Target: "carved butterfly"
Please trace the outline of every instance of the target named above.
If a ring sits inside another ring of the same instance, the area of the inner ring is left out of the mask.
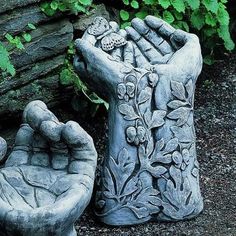
[[[111,27],[106,19],[102,17],[96,17],[92,23],[88,28],[87,32],[92,35],[96,36],[98,40],[101,40],[101,46],[104,51],[108,51],[112,50],[116,47],[120,47],[126,44],[127,42],[125,38],[115,32],[115,30]]]

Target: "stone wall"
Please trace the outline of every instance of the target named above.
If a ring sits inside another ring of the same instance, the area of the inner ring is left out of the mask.
[[[0,120],[15,116],[19,116],[24,107],[28,102],[36,99],[40,99],[47,103],[50,108],[63,102],[69,102],[74,94],[74,90],[71,86],[67,87],[61,85],[59,81],[59,74],[64,62],[68,45],[73,42],[74,37],[78,37],[96,15],[101,15],[108,19],[117,18],[117,13],[111,9],[107,10],[104,5],[100,5],[92,11],[90,15],[81,15],[76,17],[69,14],[57,14],[51,18],[47,16],[40,10],[40,0],[1,0],[0,9],[0,39],[2,42],[6,41],[4,35],[8,33],[16,35],[28,30],[28,23],[34,24],[37,28],[31,31],[32,40],[28,43],[24,43],[25,50],[12,49],[11,54],[11,59],[17,71],[16,76],[12,77],[0,77]]]

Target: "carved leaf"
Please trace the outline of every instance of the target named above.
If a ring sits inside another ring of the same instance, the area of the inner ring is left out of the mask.
[[[150,124],[149,123],[149,127],[150,129],[159,127],[163,125],[165,123],[164,118],[166,114],[166,111],[162,110],[157,110],[153,112]]]
[[[142,218],[148,217],[150,213],[149,214],[149,210],[145,207],[139,207],[129,206],[129,207],[134,213],[137,217],[137,218],[141,219]]]
[[[172,138],[174,139],[169,140],[166,145],[164,151],[166,153],[172,152],[177,149],[179,143],[177,138]]]
[[[104,186],[110,193],[110,194],[114,196],[115,194],[115,188],[113,180],[110,172],[108,168],[106,166],[105,168],[104,173],[105,177],[104,175],[104,180],[103,182]]]
[[[181,164],[183,159],[181,154],[177,151],[175,151],[172,155],[173,160],[176,165],[180,165]]]
[[[178,119],[177,123],[175,124],[178,126],[180,126],[186,123],[188,119],[191,109],[189,108],[183,107],[181,107],[171,112],[167,115],[168,118],[173,119]]]
[[[157,156],[152,156],[151,161],[152,163],[150,164],[157,162],[165,164],[168,164],[172,162],[172,156],[171,154],[163,155],[159,153],[160,154],[155,155]]]
[[[170,102],[166,105],[169,107],[173,109],[176,109],[180,107],[186,106],[188,103],[187,102],[183,102],[179,100],[174,100]]]
[[[183,149],[182,153],[183,159],[186,165],[188,165],[190,160],[190,154],[188,150],[189,149]]]
[[[135,112],[133,107],[127,104],[122,104],[118,106],[118,109],[120,113],[124,115],[124,119],[129,120],[134,120],[138,118],[138,116]]]
[[[133,173],[135,167],[135,163],[129,159],[129,157],[127,149],[123,148],[119,153],[118,155],[117,162],[113,159],[115,158],[110,157],[109,163],[110,169],[114,177],[116,183],[116,187],[117,195],[120,196],[120,195],[124,196],[128,195],[137,190],[137,188],[135,185],[136,183],[133,178],[129,181],[127,181],[132,174],[132,171]]]
[[[162,139],[158,140],[156,143],[155,149],[158,153],[160,151],[164,148],[164,144],[165,144],[163,137]]]
[[[144,189],[139,193],[139,194],[135,200],[134,205],[135,206],[145,206],[148,210],[149,214],[151,214],[158,213],[160,210],[159,206],[160,207],[162,203],[161,199],[158,196],[159,192],[155,189],[152,187],[148,187]]]
[[[182,126],[184,127],[180,127],[174,126],[170,128],[171,130],[177,138],[178,138],[179,142],[188,143],[193,142],[195,138],[193,133],[192,128],[187,125]]]
[[[188,95],[188,98],[191,98],[193,94],[193,83],[191,79],[186,83],[185,87]]]
[[[174,186],[174,183],[170,180],[167,181],[166,190],[163,194],[168,200],[168,202],[162,202],[163,209],[163,213],[170,217],[171,218],[178,220],[186,218],[195,211],[195,200],[192,194],[192,193],[189,182],[187,178],[185,178],[184,177],[182,186],[181,187],[182,178],[181,171],[175,167],[171,166],[170,170],[170,174],[171,176],[174,180],[176,184]]]
[[[181,100],[186,100],[185,95],[185,89],[182,83],[175,81],[171,81],[172,94],[177,98]]]
[[[147,87],[145,89],[141,91],[138,97],[138,104],[141,104],[145,102],[151,98],[151,88]]]
[[[158,178],[159,177],[168,171],[167,170],[165,167],[161,166],[157,166],[153,167],[154,166],[149,166],[147,169],[150,174],[154,177]]]

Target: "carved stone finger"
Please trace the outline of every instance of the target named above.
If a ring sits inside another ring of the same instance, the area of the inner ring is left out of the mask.
[[[134,41],[138,46],[140,50],[148,60],[152,63],[153,61],[157,61],[161,60],[162,56],[162,54],[156,50],[152,44],[150,43],[142,36],[133,28],[131,27],[127,27],[126,30],[128,34]]]
[[[149,63],[146,57],[144,57],[144,56],[140,50],[137,46],[137,45],[133,43],[134,53],[134,55],[136,67],[140,67],[143,68],[146,66],[144,65],[149,65]]]
[[[30,146],[31,146],[33,137],[34,131],[28,124],[23,124],[17,133],[15,140],[15,142],[12,153],[10,155],[7,160],[5,164],[5,166],[16,166],[26,164],[28,163]]]
[[[63,142],[58,142],[54,143],[51,143],[50,145],[50,149],[52,160],[51,162],[52,164],[53,169],[59,170],[63,170],[67,168],[69,162],[68,157],[70,154],[67,145]]]
[[[134,48],[132,43],[131,42],[127,42],[127,43],[124,47],[124,62],[127,63],[128,63],[134,66],[135,65],[134,54]]]
[[[148,26],[149,26],[153,29],[161,36],[165,39],[168,40],[170,40],[170,36],[175,32],[175,28],[174,28],[170,25],[161,19],[154,16],[150,16],[150,15],[146,17],[144,21],[146,22]]]
[[[138,18],[134,18],[131,23],[135,30],[139,33],[151,43],[154,45],[157,50],[161,52],[162,55],[165,55],[173,52],[173,50],[169,43],[153,30],[142,20]]]
[[[32,151],[33,153],[31,159],[31,165],[42,166],[49,166],[50,162],[49,159],[48,148],[49,148],[47,140],[38,133],[34,133],[33,137],[32,146]]]
[[[78,123],[72,121],[68,121],[65,125],[62,131],[62,136],[64,139],[66,143],[71,149],[72,162],[69,165],[68,169],[69,173],[78,173],[86,175],[88,175],[92,178],[94,177],[95,169],[97,161],[97,155],[93,142],[92,138],[80,127]]]

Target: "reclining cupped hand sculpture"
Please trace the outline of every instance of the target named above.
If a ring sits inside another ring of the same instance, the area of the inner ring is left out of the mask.
[[[17,133],[13,150],[6,162],[4,168],[0,169],[0,236],[45,236],[49,235],[62,236],[73,236],[77,235],[73,224],[80,216],[89,202],[92,194],[97,158],[97,154],[92,139],[76,122],[70,121],[65,124],[59,122],[52,112],[49,111],[44,103],[40,101],[35,101],[28,104],[24,111],[23,118],[24,122]],[[2,138],[0,141],[0,156],[3,157],[6,152],[6,143]]]
[[[106,97],[109,102],[109,138],[108,155],[104,161],[101,175],[101,179],[96,196],[96,213],[100,220],[110,225],[127,225],[145,222],[150,220],[175,221],[193,218],[203,210],[203,203],[199,186],[199,168],[196,156],[195,137],[193,118],[193,109],[195,84],[202,67],[202,57],[198,38],[193,34],[187,33],[181,30],[176,30],[164,21],[152,16],[147,16],[144,21],[139,19],[133,19],[132,26],[120,31],[115,21],[109,23],[103,18],[97,17],[81,39],[76,40],[77,55],[74,61],[74,65],[77,72],[97,93]]]

